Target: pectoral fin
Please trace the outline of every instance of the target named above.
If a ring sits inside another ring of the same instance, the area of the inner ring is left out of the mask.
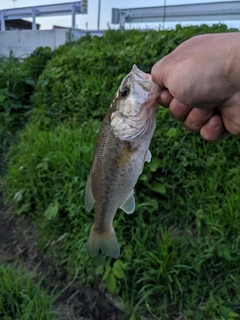
[[[94,205],[94,201],[95,203],[93,196],[91,186],[91,179],[90,175],[89,175],[86,186],[85,191],[85,206],[87,211],[90,212],[92,209]]]
[[[130,214],[134,212],[135,208],[135,200],[133,195],[133,191],[130,195],[121,207],[120,207],[125,213]]]
[[[146,154],[145,162],[146,161],[147,162],[151,162],[151,160],[152,156],[150,151],[148,150]]]
[[[151,160],[152,156],[150,151],[148,150],[146,153],[145,157],[145,161],[143,161],[142,168],[141,174],[142,173],[144,166],[145,162],[151,162]]]

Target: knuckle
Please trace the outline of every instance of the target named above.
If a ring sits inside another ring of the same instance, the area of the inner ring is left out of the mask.
[[[191,111],[191,108],[187,107],[184,105],[180,103],[176,100],[175,99],[170,103],[169,110],[172,116],[179,121],[184,121],[188,115]]]

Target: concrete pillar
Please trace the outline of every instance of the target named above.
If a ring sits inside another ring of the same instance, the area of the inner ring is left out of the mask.
[[[2,10],[0,11],[1,25],[1,31],[5,31],[5,26],[4,11]]]
[[[126,15],[125,11],[120,11],[120,22],[119,20],[120,25],[120,29],[123,29],[124,27],[126,16],[124,15]]]
[[[36,23],[36,10],[34,7],[32,10],[32,19],[33,17],[32,24],[32,30],[37,30]]]
[[[76,27],[76,18],[75,20],[76,14],[76,5],[74,2],[72,5],[72,29],[75,29]]]

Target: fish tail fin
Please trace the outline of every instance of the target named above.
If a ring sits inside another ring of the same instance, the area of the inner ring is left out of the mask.
[[[117,259],[119,257],[120,253],[120,248],[115,232],[113,228],[109,231],[102,233],[100,233],[94,230],[94,224],[91,229],[89,237],[86,246],[86,252],[89,253],[91,252],[94,256],[98,255],[100,249],[110,257]]]

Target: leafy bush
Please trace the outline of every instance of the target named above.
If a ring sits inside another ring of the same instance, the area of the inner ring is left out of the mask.
[[[8,144],[9,139],[15,131],[21,127],[23,123],[27,121],[26,117],[26,113],[30,108],[30,98],[33,91],[34,84],[31,78],[27,77],[25,73],[21,70],[21,62],[11,54],[10,54],[9,58],[2,58],[0,61],[0,121],[1,125],[0,134],[0,151],[4,144]]]
[[[4,265],[0,265],[0,319],[7,319],[30,320],[48,320],[59,319],[52,309],[53,304],[56,299],[53,293],[49,295],[43,290],[41,288],[41,281],[35,284],[34,279],[35,275],[29,273],[21,267]]]
[[[119,31],[108,30],[102,38],[89,36],[83,37],[72,45],[63,46],[56,50],[54,58],[49,62],[48,66],[43,72],[39,79],[34,96],[34,103],[37,108],[35,116],[38,120],[41,115],[49,117],[53,122],[66,121],[73,117],[81,121],[85,121],[91,118],[102,118],[112,99],[122,79],[131,69],[134,63],[142,70],[146,72],[150,72],[153,65],[160,58],[174,50],[177,45],[189,38],[195,35],[205,33],[224,32],[233,31],[224,25],[216,25],[211,27],[204,25],[200,27],[185,27],[177,26],[176,30],[154,31],[142,32],[137,30]]]
[[[8,146],[15,132],[23,126],[25,125],[28,120],[28,113],[32,108],[32,104],[31,100],[37,79],[45,67],[47,62],[52,56],[51,48],[44,48],[40,47],[33,52],[29,57],[22,61],[15,57],[11,52],[8,58],[1,57],[0,62],[0,121],[1,125],[0,132],[0,153],[2,148]]]
[[[25,59],[24,58],[22,69],[26,71],[27,75],[28,73],[32,79],[36,82],[41,74],[45,68],[49,60],[53,59],[54,53],[50,47],[40,47],[36,49],[35,49],[30,56]]]

